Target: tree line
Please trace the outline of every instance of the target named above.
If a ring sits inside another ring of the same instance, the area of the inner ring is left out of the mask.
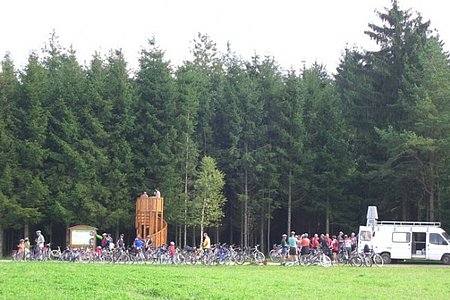
[[[8,54],[1,61],[0,84],[0,245],[0,251],[10,249],[16,238],[40,228],[53,240],[64,241],[66,228],[78,224],[88,224],[109,232],[134,232],[135,197],[158,186],[165,198],[165,217],[168,221],[170,238],[182,245],[197,243],[201,232],[208,230],[215,239],[243,245],[262,244],[264,250],[279,239],[280,234],[292,230],[314,232],[354,231],[364,222],[367,205],[378,205],[380,219],[407,220],[440,220],[447,229],[450,224],[450,127],[450,72],[448,56],[437,33],[430,30],[430,22],[410,10],[402,10],[394,0],[391,7],[377,13],[380,25],[370,23],[366,32],[379,46],[375,51],[353,48],[345,49],[335,75],[328,74],[324,66],[317,63],[299,70],[283,70],[273,57],[254,57],[244,60],[228,46],[222,54],[208,35],[200,34],[193,40],[192,59],[174,68],[153,38],[141,52],[137,71],[130,73],[122,50],[112,50],[104,58],[96,52],[87,66],[79,65],[74,49],[61,47],[54,32],[41,53],[31,52],[24,68],[18,71]]]

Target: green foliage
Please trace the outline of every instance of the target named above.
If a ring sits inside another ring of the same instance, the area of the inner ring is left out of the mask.
[[[183,169],[181,168],[184,156],[181,155],[185,148],[186,135],[182,135],[180,131],[180,118],[178,108],[177,89],[170,63],[164,59],[164,52],[158,48],[154,40],[149,40],[149,49],[142,49],[140,61],[140,68],[137,74],[136,83],[138,98],[133,109],[137,117],[134,128],[135,133],[132,140],[134,167],[143,176],[137,179],[141,185],[136,185],[143,191],[146,187],[155,188],[161,188],[164,198],[173,200],[172,202],[166,201],[167,205],[172,206],[167,212],[166,216],[171,222],[178,218],[177,212],[182,208],[178,205],[174,205],[179,198],[182,188]],[[185,115],[185,110],[180,112]]]
[[[377,13],[384,25],[380,26],[369,24],[370,30],[366,32],[381,47],[378,51],[362,53],[355,51],[347,51],[340,68],[336,80],[346,115],[350,123],[356,130],[357,157],[358,169],[362,174],[362,181],[371,188],[357,191],[366,202],[378,204],[382,211],[393,213],[394,218],[434,220],[440,204],[438,189],[442,163],[447,160],[447,151],[438,146],[447,143],[448,105],[444,99],[448,99],[448,71],[448,59],[436,37],[428,30],[430,22],[424,22],[420,15],[414,15],[408,10],[404,11],[399,8],[397,1],[393,1],[392,9]]]
[[[192,207],[193,211],[192,216],[194,223],[200,225],[201,233],[203,233],[203,228],[208,227],[219,226],[224,215],[222,208],[226,201],[222,191],[225,183],[224,179],[224,175],[217,167],[215,160],[209,156],[205,156],[201,161],[196,179],[194,184],[195,194],[195,199]]]
[[[85,223],[110,231],[132,230],[134,223],[134,198],[143,192],[159,188],[166,200],[164,215],[170,226],[169,234],[180,241],[206,227],[217,229],[218,237],[233,243],[270,245],[272,237],[290,229],[309,232],[351,230],[363,222],[367,204],[378,205],[380,213],[385,219],[440,219],[446,227],[450,214],[450,73],[448,57],[442,44],[419,15],[400,8],[396,0],[390,9],[377,13],[381,24],[370,24],[366,34],[378,44],[377,50],[346,49],[334,79],[318,64],[285,72],[273,58],[255,56],[248,62],[232,51],[229,44],[226,53],[220,53],[209,35],[198,34],[193,42],[192,59],[174,68],[152,38],[141,52],[138,69],[131,75],[122,50],[111,50],[104,58],[96,52],[88,66],[80,66],[75,51],[61,46],[54,32],[41,54],[32,52],[24,69],[18,72],[8,55],[1,62],[0,85],[0,221],[8,235],[37,226],[58,232],[62,227]],[[213,181],[208,174],[217,172]],[[200,164],[200,157],[210,157]]]

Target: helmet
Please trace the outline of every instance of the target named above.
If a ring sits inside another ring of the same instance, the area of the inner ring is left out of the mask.
[[[174,245],[176,244],[172,241],[171,243],[170,241],[170,245]]]

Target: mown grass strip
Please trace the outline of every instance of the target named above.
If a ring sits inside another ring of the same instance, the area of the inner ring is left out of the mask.
[[[450,268],[437,266],[387,266],[380,268],[333,267],[329,268],[296,266],[292,267],[246,265],[248,266],[223,266],[125,265],[68,263],[49,262],[45,263],[32,262],[24,263],[0,262],[0,299],[114,299],[215,299],[306,299],[382,299],[447,299],[450,294],[450,286],[448,282],[450,275]]]

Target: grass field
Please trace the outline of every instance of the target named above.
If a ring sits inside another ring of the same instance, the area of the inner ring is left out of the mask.
[[[450,295],[450,267],[440,266],[396,266],[389,265],[381,268],[349,267],[333,267],[329,268],[315,267],[255,266],[257,265],[229,266],[122,265],[49,262],[45,263],[33,262],[0,262],[0,299],[307,299],[422,299],[448,299]]]

